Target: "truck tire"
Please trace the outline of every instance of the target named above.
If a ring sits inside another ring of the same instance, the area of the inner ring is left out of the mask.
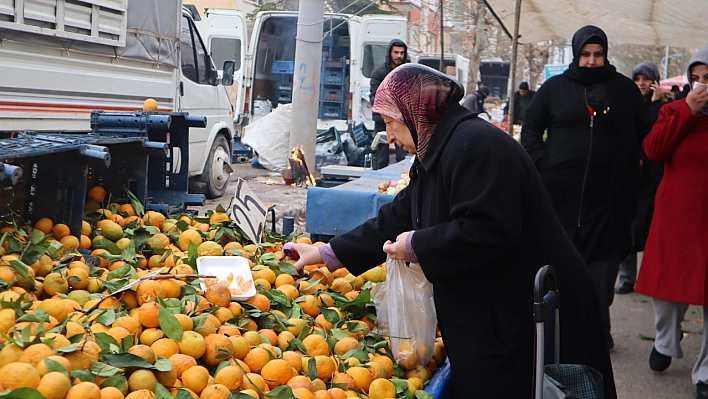
[[[231,157],[229,153],[230,147],[227,140],[223,135],[219,134],[215,139],[210,150],[208,159],[205,165],[204,172],[202,176],[202,180],[206,185],[206,197],[211,199],[220,197],[225,193],[229,180],[231,169],[230,165]]]

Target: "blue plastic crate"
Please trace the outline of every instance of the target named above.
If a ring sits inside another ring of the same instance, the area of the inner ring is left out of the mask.
[[[288,74],[292,75],[294,72],[294,61],[280,60],[274,60],[272,64],[272,74]]]
[[[323,88],[320,94],[320,98],[321,102],[326,103],[330,103],[343,104],[345,97],[345,91],[340,89],[331,89]]]
[[[334,58],[329,58],[325,57],[322,61],[322,68],[342,68],[346,66],[346,57]]]
[[[292,91],[293,87],[293,74],[278,74],[276,78],[275,85],[275,91]]]
[[[353,139],[355,144],[359,147],[368,147],[372,143],[372,139],[371,135],[368,130],[363,123],[359,123],[353,127],[352,132]]]
[[[320,103],[319,107],[318,116],[321,119],[346,119],[346,111],[342,105],[336,104]]]
[[[345,83],[345,71],[330,71],[324,70],[322,72],[321,81],[323,85],[335,85],[343,87]]]

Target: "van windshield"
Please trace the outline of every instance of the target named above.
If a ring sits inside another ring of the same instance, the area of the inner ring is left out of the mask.
[[[362,67],[362,75],[367,78],[371,77],[372,72],[382,64],[386,62],[386,60],[388,45],[386,44],[366,44],[364,47]]]
[[[231,60],[235,61],[235,71],[239,70],[241,66],[241,40],[232,38],[221,38],[215,37],[211,39],[211,46],[210,48],[213,61],[219,70],[223,67],[224,61]]]

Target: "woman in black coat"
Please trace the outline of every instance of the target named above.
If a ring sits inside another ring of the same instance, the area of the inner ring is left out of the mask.
[[[619,263],[628,255],[631,244],[631,228],[635,212],[639,178],[639,153],[642,138],[648,131],[648,109],[635,83],[617,72],[607,59],[607,37],[599,27],[587,26],[577,31],[572,40],[574,59],[566,73],[551,78],[541,86],[527,110],[521,133],[521,142],[531,157],[539,172],[560,222],[589,267],[601,302],[606,341],[609,349],[615,346],[611,335],[609,309],[614,297],[614,284],[617,277]]]
[[[385,261],[387,253],[394,259],[417,262],[433,285],[438,322],[448,354],[452,372],[452,392],[454,398],[529,398],[533,396],[534,325],[532,313],[534,275],[541,266],[549,264],[556,268],[561,300],[561,362],[587,364],[604,374],[605,398],[616,398],[609,353],[603,342],[599,308],[588,270],[558,221],[533,164],[521,146],[505,133],[459,105],[463,91],[458,82],[430,68],[416,64],[400,66],[387,76],[378,92],[374,108],[387,122],[387,137],[417,157],[410,170],[410,183],[391,203],[381,207],[378,216],[318,247],[301,244],[293,245],[300,258],[295,267],[324,262],[331,271],[345,265],[351,273],[358,274]]]

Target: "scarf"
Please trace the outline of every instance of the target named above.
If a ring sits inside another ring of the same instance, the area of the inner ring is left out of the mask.
[[[706,46],[697,51],[693,56],[691,60],[687,69],[687,73],[688,81],[691,82],[691,70],[695,65],[699,64],[703,64],[708,65],[708,46]],[[708,102],[703,107],[701,111],[704,115],[708,116]]]
[[[406,125],[410,132],[416,146],[416,155],[422,162],[435,127],[450,104],[457,103],[463,98],[464,90],[460,83],[454,79],[431,68],[420,64],[404,64],[387,75],[377,90],[372,111],[391,118]]]
[[[572,41],[573,52],[574,58],[568,69],[563,73],[569,78],[585,86],[601,83],[607,80],[616,72],[616,68],[610,64],[607,58],[608,44],[607,38],[605,32],[596,26],[588,25],[578,30],[574,35]],[[582,67],[578,64],[582,47],[587,44],[599,44],[605,49],[605,61],[603,66],[594,68]]]

